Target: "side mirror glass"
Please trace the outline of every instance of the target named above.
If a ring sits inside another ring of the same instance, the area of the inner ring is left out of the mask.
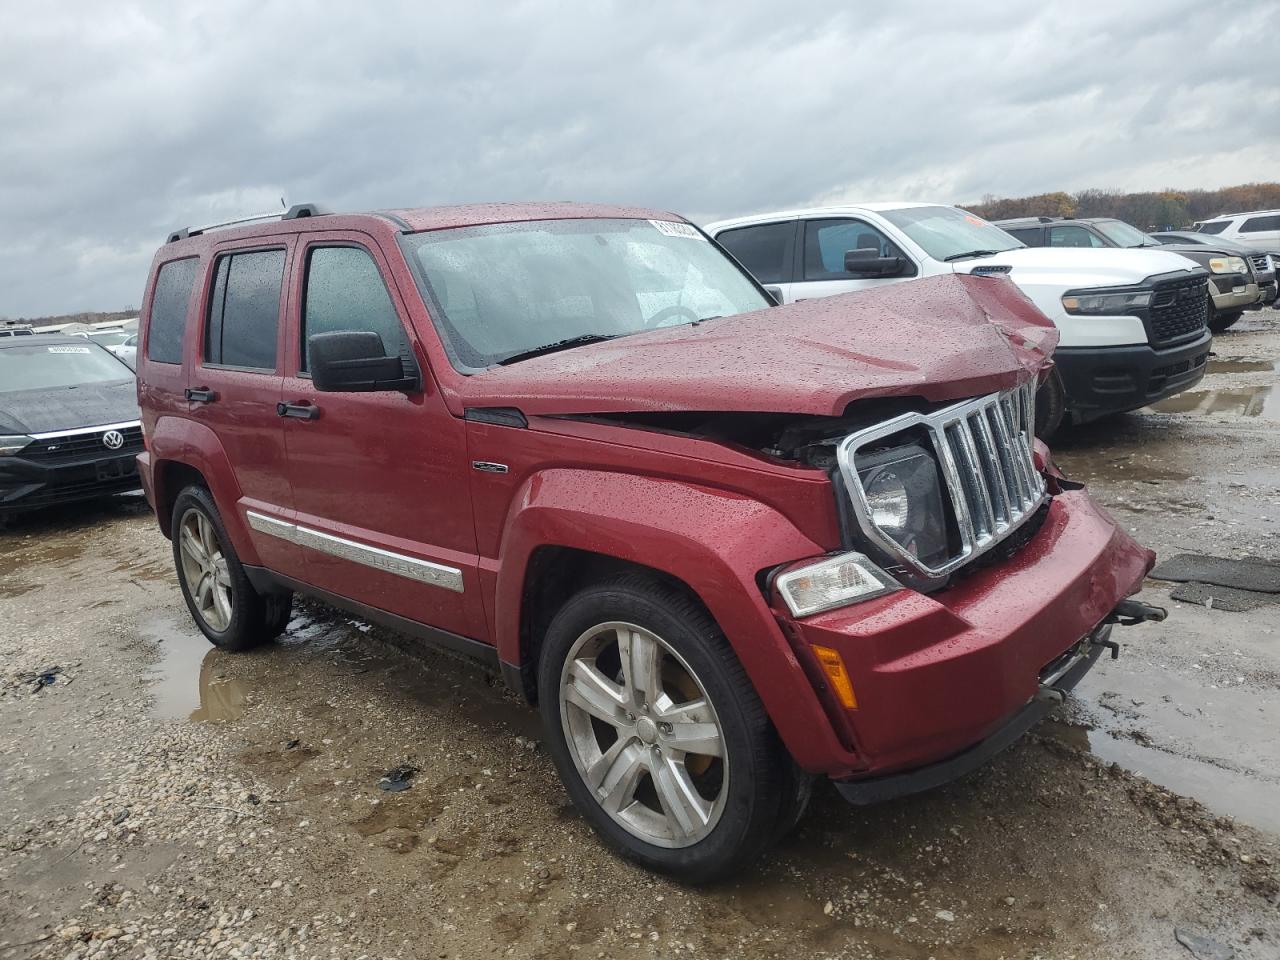
[[[336,331],[314,334],[307,339],[310,372],[315,389],[320,392],[373,392],[390,391],[408,392],[419,389],[420,378],[416,370],[406,377],[405,365],[399,356],[387,357],[381,335],[372,331]]]
[[[891,277],[900,275],[904,268],[903,258],[895,256],[881,257],[876,249],[854,249],[846,252],[844,260],[845,271],[860,277]]]

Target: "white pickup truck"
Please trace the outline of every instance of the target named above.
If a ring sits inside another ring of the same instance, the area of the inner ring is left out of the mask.
[[[1055,370],[1039,392],[1036,427],[1043,438],[1051,435],[1065,416],[1077,424],[1111,413],[1139,408],[1192,386],[1203,376],[1210,348],[1208,273],[1191,259],[1159,249],[1084,249],[1028,248],[1003,230],[959,208],[937,204],[886,202],[784,211],[710,223],[704,228],[782,303],[849,292],[883,284],[948,273],[1007,274],[1061,331]]]

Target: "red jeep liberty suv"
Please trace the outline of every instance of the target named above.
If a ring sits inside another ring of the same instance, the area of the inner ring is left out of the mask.
[[[1129,599],[1154,561],[1077,485],[1060,476],[1032,432],[1034,388],[1056,342],[1056,330],[1006,278],[954,275],[781,307],[719,246],[678,215],[627,208],[543,202],[336,215],[305,204],[273,218],[175,232],[156,254],[145,297],[137,368],[145,447],[137,462],[196,624],[215,645],[236,651],[272,639],[288,624],[292,593],[301,591],[412,636],[486,661],[543,713],[548,749],[573,800],[609,845],[650,868],[700,882],[740,870],[801,817],[814,776],[827,776],[851,803],[868,803],[925,789],[970,771],[1025,732],[1110,648],[1111,624],[1159,618],[1164,612]]]

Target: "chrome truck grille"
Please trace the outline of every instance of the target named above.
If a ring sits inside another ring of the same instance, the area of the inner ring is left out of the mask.
[[[854,516],[863,533],[891,555],[923,575],[934,578],[948,574],[998,545],[1035,514],[1048,497],[1045,482],[1033,462],[1035,379],[1015,388],[955,404],[927,414],[909,413],[847,436],[837,448],[839,467],[852,503]],[[949,510],[949,547],[945,560],[930,565],[904,548],[875,523],[859,472],[859,457],[865,453],[892,448],[897,441],[930,447],[942,480],[944,510]]]

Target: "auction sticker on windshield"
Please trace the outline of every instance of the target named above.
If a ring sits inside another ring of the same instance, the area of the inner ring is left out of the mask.
[[[654,220],[648,221],[661,233],[667,236],[701,240],[706,239],[698,230],[688,223]]]
[[[46,351],[53,354],[90,354],[92,348],[76,346],[48,346]]]

